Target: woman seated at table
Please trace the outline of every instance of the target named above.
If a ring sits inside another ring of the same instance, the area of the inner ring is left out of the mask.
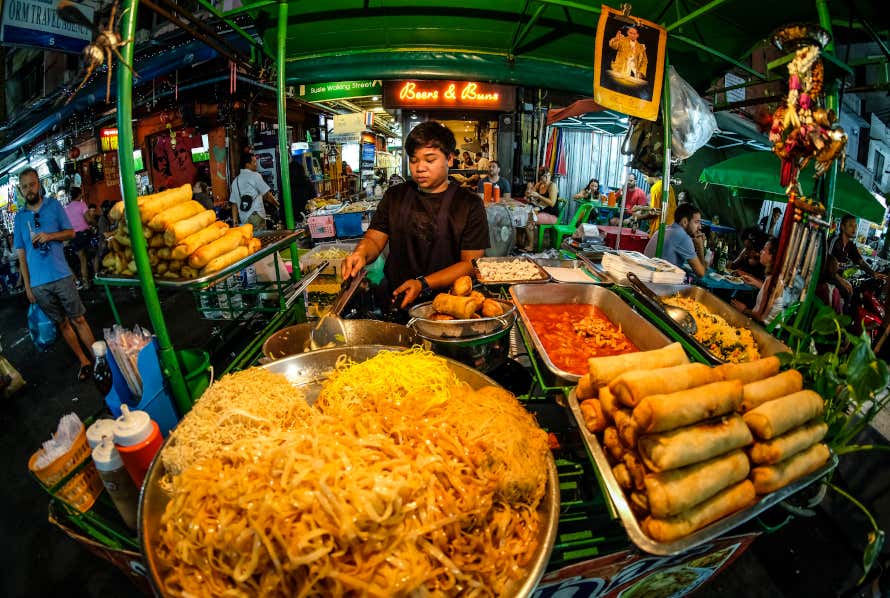
[[[537,183],[528,183],[527,188],[526,196],[529,202],[541,208],[537,216],[537,220],[539,224],[554,224],[558,221],[559,213],[557,206],[558,188],[555,182],[552,181],[551,174],[548,170],[542,170],[540,177]]]
[[[586,187],[574,195],[572,199],[581,199],[589,201],[601,201],[600,184],[597,178],[592,178]]]
[[[739,274],[746,273],[758,279],[764,278],[764,268],[760,261],[760,251],[763,245],[763,236],[759,229],[753,227],[749,227],[742,231],[742,249],[738,256],[732,262],[729,269]]]
[[[749,308],[739,300],[733,299],[730,303],[738,310],[756,320],[767,324],[772,321],[782,308],[780,299],[771,306],[768,305],[770,284],[778,241],[775,237],[769,237],[764,244],[759,254],[759,260],[764,269],[766,277],[762,280],[744,272],[739,275],[746,283],[759,289],[754,308]]]

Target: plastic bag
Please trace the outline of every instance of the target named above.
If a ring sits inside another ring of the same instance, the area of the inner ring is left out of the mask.
[[[683,160],[689,157],[706,143],[717,129],[717,123],[709,105],[697,93],[671,66],[669,70],[669,79],[671,99],[672,159]]]
[[[256,279],[262,282],[275,282],[279,279],[286,280],[289,276],[285,261],[281,257],[278,253],[273,253],[260,260],[255,263]],[[276,259],[277,261],[278,274],[276,277]]]
[[[8,382],[3,388],[2,386],[5,381],[0,381],[0,387],[2,387],[2,393],[4,397],[9,397],[13,395],[25,385],[25,381],[16,368],[4,357],[0,354],[0,378],[4,377],[8,377]]]
[[[27,317],[29,332],[32,340],[39,351],[45,351],[54,343],[58,336],[58,330],[55,324],[38,305],[35,303],[30,305]]]

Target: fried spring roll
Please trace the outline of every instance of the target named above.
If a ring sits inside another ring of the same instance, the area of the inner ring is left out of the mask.
[[[755,464],[774,464],[789,458],[821,441],[827,432],[828,426],[819,417],[786,433],[770,440],[754,443],[750,450],[750,459]]]
[[[597,397],[597,389],[591,382],[589,375],[585,373],[579,380],[576,389],[576,398],[580,401],[586,399]]]
[[[752,434],[739,415],[731,415],[712,421],[702,423],[662,433],[641,436],[637,444],[642,459],[652,471],[659,472],[701,462],[749,444],[753,441]]]
[[[815,471],[824,465],[830,457],[830,453],[826,445],[820,443],[812,446],[808,449],[774,465],[765,465],[756,467],[751,470],[751,479],[758,494],[766,494],[779,489]]]
[[[704,462],[664,472],[645,475],[645,482],[651,512],[655,518],[664,518],[678,514],[711,497],[727,487],[744,480],[748,475],[750,468],[748,458],[742,450],[736,450]]]
[[[648,396],[669,394],[705,385],[722,379],[716,369],[700,363],[694,363],[665,368],[641,370],[625,372],[613,381],[609,386],[610,390],[623,405],[630,407],[636,407],[643,398]]]
[[[585,425],[589,432],[594,433],[599,433],[604,431],[608,424],[604,415],[602,407],[598,399],[587,399],[580,404],[580,409],[584,418]]]
[[[614,396],[609,389],[610,388],[604,386],[599,389],[599,399],[603,409],[603,411],[609,421],[614,421],[614,415],[619,406]]]
[[[768,401],[800,391],[803,387],[802,375],[796,370],[788,370],[775,376],[744,385],[741,412],[747,412]]]
[[[673,343],[663,348],[650,351],[594,358],[588,359],[588,371],[591,385],[597,388],[608,385],[616,378],[625,372],[639,368],[643,363],[647,368],[655,369],[685,364],[689,362],[687,357],[680,343]]]
[[[727,363],[716,367],[724,380],[741,380],[743,384],[747,384],[773,376],[778,373],[780,365],[779,358],[772,356],[750,362],[737,364]]]
[[[612,472],[619,486],[625,490],[632,490],[633,484],[629,471],[624,463],[620,463],[612,468]]]
[[[754,503],[756,496],[753,484],[747,479],[720,492],[709,499],[675,516],[663,519],[648,517],[642,523],[643,531],[654,540],[661,542],[670,542],[686,536],[721,518],[740,510]]]
[[[617,429],[615,426],[606,428],[603,434],[603,443],[605,446],[608,454],[616,461],[621,461],[626,451],[619,437]]]
[[[661,432],[693,424],[713,417],[735,412],[741,403],[743,385],[739,380],[717,382],[678,392],[649,396],[643,399],[633,411],[633,418],[641,433]]]
[[[744,421],[755,435],[760,439],[767,440],[774,438],[822,414],[824,407],[823,399],[815,392],[810,390],[804,390],[790,395],[769,401],[744,414]]]

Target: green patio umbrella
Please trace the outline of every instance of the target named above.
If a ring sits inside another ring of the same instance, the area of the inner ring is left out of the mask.
[[[771,152],[765,151],[757,151],[744,153],[706,168],[701,173],[699,181],[705,183],[764,192],[784,197],[786,192],[779,182],[780,159]],[[838,210],[875,223],[883,223],[885,209],[872,193],[851,175],[839,171],[837,178],[835,202],[834,206]],[[813,192],[814,182],[814,168],[811,162],[800,174],[799,178],[804,195],[810,196]]]

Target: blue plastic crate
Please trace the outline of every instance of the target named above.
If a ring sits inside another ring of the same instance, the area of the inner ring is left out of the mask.
[[[362,223],[362,212],[351,212],[353,213],[337,214],[334,215],[334,222],[337,238],[363,236]]]

